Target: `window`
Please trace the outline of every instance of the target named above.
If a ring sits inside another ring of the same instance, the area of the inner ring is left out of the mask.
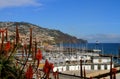
[[[94,64],[91,65],[91,70],[94,70]]]
[[[98,65],[98,70],[102,69],[101,68],[101,65]]]
[[[107,70],[107,64],[105,64],[105,70]]]

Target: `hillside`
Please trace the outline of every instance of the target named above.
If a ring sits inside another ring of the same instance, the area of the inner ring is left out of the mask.
[[[47,28],[43,28],[43,27],[28,23],[24,22],[0,22],[0,28],[4,27],[8,27],[9,33],[11,34],[8,34],[12,36],[10,37],[13,37],[15,30],[15,26],[17,25],[18,26],[21,37],[25,37],[29,36],[29,28],[32,27],[33,27],[33,38],[36,37],[37,37],[37,40],[40,41],[44,41],[50,43],[58,43],[62,42],[69,43],[69,42],[74,43],[85,43],[88,41],[81,39],[79,39],[74,36],[72,36],[68,34],[66,34],[58,30],[49,29]]]

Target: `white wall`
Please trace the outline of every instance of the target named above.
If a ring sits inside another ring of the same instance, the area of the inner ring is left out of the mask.
[[[86,65],[85,68],[87,70],[91,70],[91,65]]]
[[[100,59],[93,59],[93,63],[105,63],[110,62],[110,59],[106,59],[102,58]]]
[[[105,70],[105,65],[101,65],[101,70]]]
[[[98,70],[98,65],[94,65],[94,70]]]
[[[57,71],[58,68],[59,72],[66,71],[67,67],[65,66],[57,66],[59,67],[54,67],[53,71]],[[69,66],[69,71],[80,70],[80,66],[78,65],[74,65],[76,66]],[[85,66],[85,70],[91,70],[91,65],[83,65],[83,70]],[[100,65],[100,70],[105,70],[105,65]],[[98,70],[98,65],[94,65],[94,70]],[[107,65],[107,70],[110,70],[110,65]],[[111,66],[114,67],[114,65]]]
[[[57,68],[59,72],[66,71],[66,66],[60,66],[58,67],[54,67],[53,71],[55,71],[53,72],[57,71]]]

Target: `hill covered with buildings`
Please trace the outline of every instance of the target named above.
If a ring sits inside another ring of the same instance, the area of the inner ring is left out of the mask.
[[[15,32],[15,27],[18,26],[21,39],[22,38],[27,39],[28,36],[29,38],[29,28],[31,28],[32,26],[33,30],[33,38],[37,38],[37,41],[42,42],[40,41],[45,42],[50,44],[54,44],[62,42],[67,43],[86,43],[87,41],[83,39],[78,39],[77,37],[69,35],[69,34],[64,33],[59,30],[50,29],[48,28],[44,28],[40,26],[33,24],[25,22],[0,22],[0,28],[4,28],[7,27],[9,32],[10,38],[10,39],[14,38]]]

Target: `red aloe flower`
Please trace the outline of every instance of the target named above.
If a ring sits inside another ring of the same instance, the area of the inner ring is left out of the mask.
[[[112,68],[112,72],[115,73],[117,72],[117,69],[116,68]]]
[[[40,61],[42,58],[42,54],[40,48],[36,54],[36,59],[38,60],[37,67],[39,66]]]
[[[5,45],[5,46],[4,50],[8,52],[10,49],[11,48],[10,41],[8,41]]]
[[[52,70],[52,72],[54,67],[53,63],[50,63],[49,66],[50,70]]]
[[[50,71],[52,70],[52,72],[54,67],[53,63],[49,63],[47,59],[45,62],[44,68],[43,66],[43,71],[46,75],[46,78],[49,78]]]
[[[40,49],[39,49],[37,53],[36,54],[36,58],[37,60],[41,60],[42,58],[42,53]]]
[[[89,79],[93,79],[93,76],[92,78],[91,75]]]
[[[3,33],[7,30],[2,29],[0,29],[0,33]]]
[[[47,59],[45,62],[45,64],[43,68],[43,71],[46,75],[49,71],[49,63]]]
[[[33,70],[31,64],[30,64],[27,70],[25,76],[26,74],[26,79],[32,79],[33,75]]]
[[[47,59],[45,62],[45,64],[43,68],[44,73],[49,73],[51,69],[53,71],[54,66],[53,63],[49,63]]]

